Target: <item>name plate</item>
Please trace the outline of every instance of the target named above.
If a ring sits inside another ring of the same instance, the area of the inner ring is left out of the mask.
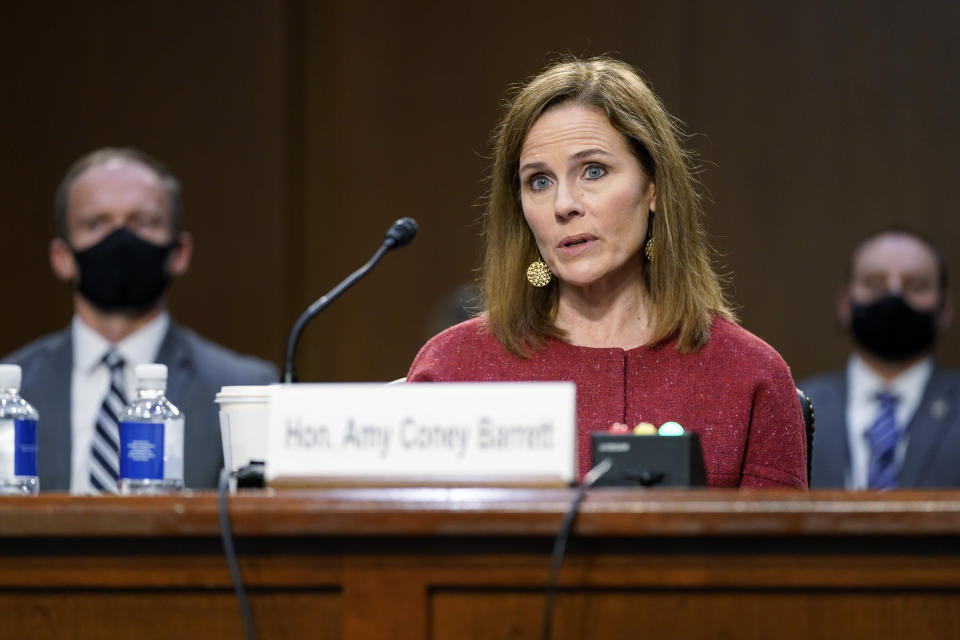
[[[273,386],[271,393],[266,475],[268,481],[298,479],[395,482],[554,482],[571,483],[575,477],[576,416],[575,385],[569,382],[530,382],[522,383],[428,383],[389,385],[364,383],[354,384],[301,384]]]

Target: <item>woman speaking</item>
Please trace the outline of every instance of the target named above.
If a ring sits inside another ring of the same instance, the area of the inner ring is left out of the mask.
[[[515,94],[496,132],[495,155],[484,222],[483,313],[434,337],[423,347],[410,368],[407,381],[574,381],[577,391],[579,473],[589,469],[590,433],[618,424],[677,422],[700,435],[709,486],[806,486],[806,443],[800,408],[790,371],[776,350],[735,323],[710,260],[691,157],[681,146],[674,121],[637,72],[626,63],[607,58],[569,60],[548,67]]]

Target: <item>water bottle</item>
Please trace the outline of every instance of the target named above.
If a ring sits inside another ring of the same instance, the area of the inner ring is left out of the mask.
[[[36,495],[39,490],[39,480],[37,474],[37,434],[38,412],[19,395],[22,373],[20,365],[0,364],[0,495]]]
[[[119,417],[120,447],[120,493],[125,494],[155,494],[183,490],[184,414],[165,397],[167,377],[167,366],[160,364],[142,364],[136,366],[137,395]]]

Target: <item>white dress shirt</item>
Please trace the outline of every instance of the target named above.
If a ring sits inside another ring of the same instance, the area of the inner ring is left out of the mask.
[[[895,452],[895,458],[898,468],[902,463],[905,455],[909,437],[906,427],[914,417],[934,367],[933,356],[924,359],[900,374],[888,383],[871,369],[857,354],[850,357],[847,369],[848,392],[847,399],[847,417],[850,464],[846,474],[845,485],[847,489],[867,489],[871,447],[866,433],[880,413],[880,402],[877,398],[878,393],[885,391],[895,395],[898,400],[895,413],[896,427],[900,433]]]
[[[161,344],[167,332],[170,322],[170,316],[165,312],[143,327],[114,345],[74,315],[72,326],[73,360],[71,395],[71,419],[72,439],[70,492],[76,494],[91,493],[89,460],[96,418],[109,387],[110,379],[109,367],[101,360],[110,349],[116,349],[124,360],[125,396],[129,401],[136,392],[135,366],[139,364],[155,362]]]

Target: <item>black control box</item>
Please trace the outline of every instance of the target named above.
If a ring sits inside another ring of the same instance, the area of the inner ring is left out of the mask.
[[[673,436],[623,434],[599,432],[591,434],[592,467],[609,457],[613,464],[612,468],[596,482],[594,486],[689,487],[705,486],[706,478],[702,452],[697,433],[691,432]]]

